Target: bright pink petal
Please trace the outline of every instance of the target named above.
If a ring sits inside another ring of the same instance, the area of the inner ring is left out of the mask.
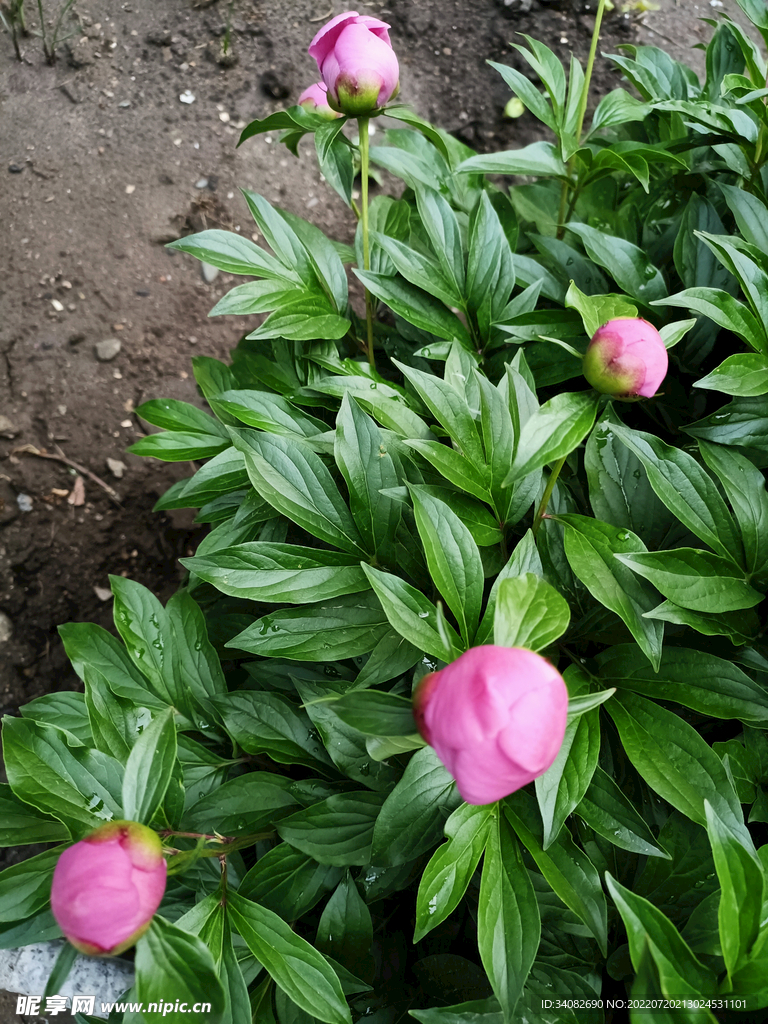
[[[339,15],[335,17],[319,30],[313,39],[308,49],[309,55],[315,59],[322,72],[321,66],[328,54],[333,48],[338,37],[345,27],[359,17],[357,12],[351,11]]]

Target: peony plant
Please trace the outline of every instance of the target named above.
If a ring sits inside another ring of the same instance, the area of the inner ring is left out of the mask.
[[[61,637],[85,692],[43,696],[3,723],[2,842],[50,847],[0,874],[0,934],[6,947],[62,935],[106,953],[136,938],[134,1002],[164,1001],[163,1020],[182,1024],[181,1004],[206,999],[210,1024],[358,1024],[614,1020],[641,1005],[643,1022],[729,1020],[767,1007],[768,654],[762,613],[768,582],[768,406],[767,118],[764,59],[748,34],[726,16],[715,22],[704,83],[661,50],[640,46],[609,58],[628,80],[587,112],[592,59],[565,70],[549,48],[531,39],[519,48],[542,84],[503,64],[497,70],[552,137],[510,153],[479,154],[395,103],[396,59],[384,22],[350,12],[332,20],[312,42],[324,81],[293,107],[245,128],[243,138],[278,129],[291,151],[312,135],[323,176],[360,219],[353,246],[336,240],[252,191],[243,194],[266,245],[216,229],[178,239],[172,246],[244,279],[212,311],[250,318],[229,364],[198,356],[193,371],[210,412],[180,401],[148,400],[138,413],[159,428],[132,447],[139,455],[198,464],[158,502],[158,509],[194,508],[211,530],[185,564],[189,580],[165,606],[133,580],[112,578],[116,636],[87,622],[62,625]],[[386,169],[404,189],[368,199],[370,164]],[[368,118],[384,113],[397,125],[370,147]],[[755,32],[768,41],[768,22],[753,3],[742,0]],[[366,310],[349,301],[348,273],[364,285]],[[74,955],[69,944],[50,982],[60,986]],[[115,1024],[153,1020],[151,1011],[123,1010]],[[90,930],[99,902],[108,917],[103,933]],[[158,842],[168,871],[162,895]]]

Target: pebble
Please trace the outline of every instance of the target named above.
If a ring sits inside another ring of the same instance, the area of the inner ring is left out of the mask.
[[[208,187],[208,178],[199,178],[195,185],[195,188],[200,189],[204,189]]]
[[[24,169],[24,165],[17,164],[12,162],[8,167],[9,173],[18,174],[22,173]]]
[[[123,477],[127,467],[122,461],[113,459],[108,457],[106,460],[106,464],[113,476],[119,479]]]
[[[98,599],[103,602],[106,602],[112,599],[113,597],[111,590],[95,585],[93,588],[95,594]]]
[[[0,611],[0,644],[7,643],[11,638],[13,630],[12,621],[4,612]]]
[[[178,96],[181,103],[186,104],[191,104],[195,102],[195,96],[190,90],[186,90]]]
[[[120,339],[109,338],[97,343],[94,347],[96,358],[101,362],[107,362],[112,360],[117,356],[121,349],[122,345]]]
[[[0,435],[9,438],[14,438],[19,432],[19,428],[6,416],[0,413]]]
[[[31,512],[33,508],[33,502],[29,495],[23,493],[19,493],[16,498],[19,509],[23,512]]]
[[[219,274],[219,269],[205,262],[201,262],[201,271],[203,279],[209,284],[215,281]]]

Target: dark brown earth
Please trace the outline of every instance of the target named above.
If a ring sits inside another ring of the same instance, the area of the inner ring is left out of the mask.
[[[243,124],[293,103],[317,72],[305,49],[320,25],[345,7],[336,0],[234,0],[231,40],[235,63],[218,63],[228,4],[225,0],[76,0],[75,36],[58,48],[55,66],[46,64],[38,38],[22,38],[23,62],[16,61],[9,36],[0,31],[0,310],[0,706],[9,712],[36,695],[76,685],[57,637],[56,625],[75,619],[111,624],[107,574],[130,575],[166,598],[181,581],[177,558],[196,546],[202,534],[187,513],[155,514],[151,506],[173,481],[192,472],[190,464],[165,464],[128,455],[124,449],[147,429],[133,411],[146,398],[169,397],[198,402],[189,360],[194,353],[226,358],[243,327],[230,317],[207,320],[207,312],[233,282],[226,274],[207,285],[196,261],[163,248],[163,243],[191,230],[220,225],[252,236],[253,228],[237,188],[253,188],[275,203],[308,217],[337,239],[348,239],[354,226],[346,208],[320,181],[309,144],[298,161],[267,135],[235,148]],[[486,59],[528,67],[509,44],[519,31],[543,40],[566,61],[571,51],[586,58],[597,0],[373,0],[359,9],[387,20],[400,61],[402,98],[422,114],[482,152],[522,145],[541,135],[533,119],[505,120],[502,112],[510,93]],[[601,50],[636,40],[672,48],[675,56],[702,63],[693,46],[710,32],[697,18],[736,7],[662,0],[660,12],[615,11],[606,17]],[[597,60],[596,95],[618,86],[620,79],[608,62]],[[112,361],[98,361],[94,346],[113,337],[121,349]],[[83,468],[84,504],[72,504],[76,465]],[[124,463],[124,476],[116,479],[106,459]],[[59,0],[46,0],[45,9],[52,16]],[[190,105],[178,99],[187,90],[196,97]]]

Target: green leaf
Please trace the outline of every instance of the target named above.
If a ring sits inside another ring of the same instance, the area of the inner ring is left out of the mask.
[[[616,725],[628,758],[651,788],[691,820],[705,827],[704,800],[709,800],[718,815],[730,824],[742,821],[741,807],[720,759],[705,740],[687,722],[653,702],[625,691],[609,702],[607,708]]]
[[[719,931],[723,958],[729,975],[733,975],[747,960],[758,936],[763,909],[764,877],[762,862],[750,841],[746,844],[744,834],[736,834],[715,812],[709,802],[705,800],[704,805],[708,833],[712,847],[715,867],[722,891],[718,911]]]
[[[550,142],[539,141],[518,149],[487,155],[474,156],[462,162],[456,169],[457,173],[475,173],[529,175],[563,177],[567,177],[567,169],[556,147]]]
[[[375,824],[371,852],[371,861],[376,864],[395,865],[413,860],[434,846],[442,835],[446,819],[461,802],[453,780],[431,747],[426,746],[412,756],[401,779],[385,800]]]
[[[637,317],[638,313],[637,307],[628,301],[625,296],[615,295],[585,295],[572,280],[563,304],[568,308],[575,308],[581,315],[586,335],[591,338],[602,325],[614,318]]]
[[[123,804],[123,814],[126,819],[148,825],[162,803],[169,785],[176,758],[176,728],[174,722],[173,710],[169,708],[158,716],[144,729],[132,748],[126,764],[122,790]]]
[[[312,383],[312,391],[341,398],[347,393],[367,412],[380,422],[383,426],[406,438],[433,438],[434,436],[424,420],[409,408],[400,392],[386,384],[364,376],[350,375],[345,377],[328,377]]]
[[[734,663],[706,652],[681,648],[666,648],[656,671],[652,673],[646,664],[638,662],[634,646],[627,644],[613,647],[598,655],[601,680],[623,690],[628,689],[648,697],[676,702],[707,716],[728,719],[737,719],[747,723],[763,724],[768,722],[768,696],[764,687],[754,681]]]
[[[231,736],[246,752],[251,754],[266,753],[275,761],[288,764],[296,763],[315,768],[319,765],[328,766],[332,764],[323,746],[312,735],[311,724],[305,712],[294,705],[283,694],[252,690],[240,690],[216,698],[214,702],[222,716],[226,730]]]
[[[768,229],[766,225],[768,218],[768,208],[763,200],[745,189],[718,182],[720,188],[730,209],[733,214],[740,232],[743,237],[763,252],[768,252]]]
[[[147,435],[126,449],[132,454],[148,457],[170,462],[182,462],[212,458],[230,447],[230,442],[219,435],[177,431],[173,430]]]
[[[669,855],[660,846],[643,818],[610,775],[597,766],[584,796],[574,811],[592,829],[615,846],[635,854],[669,859]]]
[[[666,287],[661,271],[651,263],[643,249],[623,239],[609,235],[585,224],[575,223],[571,221],[568,225],[568,231],[577,235],[581,240],[589,256],[600,266],[606,269],[624,292],[639,301],[646,304],[665,295]]]
[[[59,821],[41,814],[33,807],[19,799],[8,784],[2,783],[0,787],[0,847],[24,846],[40,843],[64,842],[70,839],[69,830]]]
[[[537,575],[529,572],[515,577],[502,580],[498,588],[493,623],[493,643],[499,646],[522,647],[538,652],[549,646],[567,630],[570,619],[570,609],[561,594]]]
[[[242,649],[263,657],[284,657],[292,660],[325,662],[357,657],[371,652],[390,629],[388,618],[377,597],[372,592],[348,595],[311,605],[281,609],[259,618],[224,646]]]
[[[240,895],[262,905],[289,922],[298,919],[314,907],[325,894],[334,889],[343,874],[341,868],[320,864],[308,855],[286,843],[280,843],[258,859],[244,877],[238,890]]]
[[[497,63],[492,61],[488,61],[491,67],[498,71],[508,86],[519,98],[536,119],[549,127],[555,133],[558,127],[555,114],[549,101],[532,82],[520,71],[507,65]]]
[[[229,893],[228,907],[233,923],[253,954],[264,967],[278,986],[297,1006],[326,1024],[351,1024],[352,1019],[338,977],[322,955],[304,939],[299,936],[277,915],[235,893]]]
[[[707,636],[727,636],[736,646],[754,639],[759,630],[759,618],[753,610],[748,613],[738,612],[715,614],[707,614],[684,609],[670,601],[664,601],[655,608],[645,613],[646,617],[680,625],[687,625]]]
[[[687,433],[718,443],[756,448],[760,451],[768,451],[768,418],[765,401],[761,396],[754,398],[737,398],[732,401],[710,416],[700,420],[685,429]]]
[[[504,800],[504,813],[556,895],[583,923],[597,942],[605,956],[607,945],[607,907],[597,870],[587,856],[574,842],[567,828],[561,831],[556,841],[545,850],[542,844],[542,834],[534,802],[527,793],[520,791]]]
[[[216,435],[228,442],[229,436],[224,425],[202,410],[186,402],[170,399],[155,399],[143,403],[135,409],[135,413],[146,421],[167,431],[177,431],[211,435]]]
[[[600,748],[599,710],[595,708],[577,717],[570,717],[567,723],[563,742],[554,761],[548,770],[535,780],[535,790],[543,825],[543,849],[548,850],[558,837],[567,817],[577,808],[585,794],[597,765]]]
[[[333,693],[325,682],[313,682],[294,678],[294,684],[304,704],[305,709],[336,767],[355,782],[377,791],[389,791],[399,778],[399,773],[394,767],[378,762],[371,763],[371,758],[366,747],[366,733],[345,722],[337,712],[335,704],[326,699]],[[377,690],[370,693],[386,697],[390,694],[380,694]],[[412,714],[410,732],[414,729]]]
[[[364,865],[369,863],[375,822],[385,799],[385,794],[361,791],[333,795],[282,820],[277,827],[278,834],[292,846],[323,864],[334,866]]]
[[[424,331],[448,341],[457,341],[468,349],[472,347],[471,339],[463,322],[442,303],[436,300],[428,292],[409,284],[405,279],[388,277],[384,274],[356,269],[353,271],[365,287],[374,295],[389,306],[396,315]]]
[[[705,315],[716,324],[734,333],[758,353],[768,356],[768,338],[766,330],[745,304],[739,301],[724,290],[706,287],[694,287],[665,298],[658,299],[652,304],[659,305],[677,306]]]
[[[617,530],[606,523],[574,514],[563,514],[552,518],[565,524],[564,547],[569,566],[597,601],[618,615],[631,631],[642,651],[655,668],[659,663],[663,638],[663,625],[644,617],[644,613],[652,609],[656,601],[645,586],[632,575],[617,559],[617,550],[644,550],[645,546],[639,538],[627,530]]]
[[[716,992],[716,977],[712,971],[699,962],[672,922],[659,910],[649,902],[618,883],[610,874],[606,872],[606,884],[626,927],[633,967],[639,970],[646,942],[659,974],[662,993],[668,997],[691,997],[699,999]]]
[[[610,92],[600,100],[594,112],[589,135],[601,128],[611,127],[628,123],[634,121],[642,121],[653,109],[651,104],[641,102],[621,87]]]
[[[535,894],[523,861],[519,846],[509,828],[505,816],[497,811],[490,825],[482,872],[477,915],[478,945],[481,959],[494,992],[500,1003],[505,1021],[514,1021],[514,1012],[521,995],[539,946],[541,923]]]
[[[595,517],[618,528],[626,528],[639,536],[652,548],[659,545],[673,521],[672,516],[653,490],[638,458],[630,448],[620,442],[613,429],[618,420],[614,412],[609,412],[605,419],[596,424],[585,446],[584,462],[589,486],[589,498]]]
[[[490,504],[492,500],[486,477],[471,461],[452,448],[436,441],[417,439],[404,441],[406,446],[419,453],[447,480],[456,487],[482,501]]]
[[[201,579],[211,584],[224,594],[248,600],[263,602],[302,604],[314,602],[321,593],[325,599],[368,590],[369,585],[356,557],[348,554],[297,545],[254,541],[217,549],[209,554],[180,560],[183,565]]]
[[[178,999],[189,1008],[196,1003],[206,1003],[210,1005],[208,1020],[214,1024],[222,1019],[226,1000],[210,950],[202,940],[155,915],[147,933],[140,938],[136,948],[136,998],[145,1004],[154,1003],[162,1008],[162,1020],[182,1024],[188,1012],[173,1009]],[[170,1003],[171,1009],[166,1013],[165,1007]]]
[[[461,640],[450,625],[446,624],[445,639],[438,626],[437,609],[421,592],[394,574],[384,572],[362,563],[362,567],[392,627],[411,644],[441,660],[450,662],[463,650]]]
[[[352,515],[368,550],[374,553],[393,541],[401,516],[399,503],[379,493],[384,489],[399,486],[402,471],[398,460],[388,448],[378,427],[349,394],[345,394],[336,422],[335,445],[335,458],[347,484]]]
[[[688,453],[665,444],[653,435],[614,424],[611,428],[621,442],[627,446],[644,465],[651,485],[660,499],[694,534],[724,557],[733,559],[740,564],[743,557],[743,549],[733,520],[711,477]]]
[[[277,510],[314,536],[331,545],[354,554],[364,554],[361,538],[350,512],[328,470],[318,456],[304,446],[285,438],[242,430],[233,432],[233,441],[236,447],[243,452],[249,476],[254,487]]]
[[[8,780],[16,796],[45,814],[50,814],[61,820],[76,838],[109,820],[122,818],[120,799],[122,768],[117,761],[102,752],[82,747],[71,749],[58,730],[23,719],[6,717],[3,722],[3,751]]]
[[[444,831],[448,841],[438,848],[424,870],[417,895],[414,943],[419,942],[426,934],[445,920],[459,904],[476,869],[485,846],[492,821],[492,813],[489,807],[480,807],[462,803],[445,822]]]
[[[249,426],[272,433],[295,438],[297,434],[312,437],[327,430],[327,424],[293,405],[283,396],[264,391],[244,389],[224,391],[212,399],[215,409],[224,411]]]
[[[746,558],[746,567],[749,573],[762,573],[768,566],[768,496],[763,473],[749,460],[739,453],[727,448],[700,440],[699,447],[706,463],[717,475],[733,508],[739,525]]]
[[[758,321],[764,325],[768,322],[768,273],[743,249],[731,243],[729,236],[711,234],[706,232],[697,232],[698,237],[702,238],[720,260],[734,275],[740,283],[749,304]]]
[[[465,395],[456,390],[449,382],[400,362],[393,360],[435,418],[444,427],[456,444],[461,454],[471,461],[484,465],[485,461],[482,447],[476,424]]]
[[[765,355],[756,353],[739,353],[728,357],[707,375],[694,383],[695,387],[712,390],[734,396],[755,397],[768,393],[768,360]]]
[[[409,125],[421,133],[438,151],[446,161],[450,163],[451,157],[448,147],[441,131],[433,126],[407,107],[398,105],[389,105],[387,109],[387,116]]]
[[[65,735],[67,743],[71,746],[93,746],[93,738],[83,695],[78,693],[63,692],[43,695],[22,706],[20,710],[22,717],[59,729]]]
[[[284,265],[250,240],[236,233],[215,229],[210,229],[197,234],[187,236],[171,243],[167,247],[189,253],[201,260],[227,273],[270,278],[276,280],[286,281],[298,286],[302,284],[301,275],[289,265]]]
[[[428,568],[437,589],[456,618],[462,637],[468,646],[471,642],[479,622],[484,586],[484,572],[478,548],[469,530],[451,508],[438,498],[416,485],[410,485],[416,524],[425,554]]]
[[[116,627],[126,646],[129,655],[136,666],[145,677],[152,692],[166,704],[172,705],[186,714],[189,708],[189,695],[179,675],[177,653],[169,615],[158,599],[146,588],[137,582],[120,576],[112,575],[108,578],[114,595],[113,613]]]
[[[724,612],[752,608],[763,600],[763,595],[751,587],[733,563],[701,549],[678,548],[657,552],[616,554],[616,558],[653,584],[663,596],[685,608],[705,612]]]
[[[331,957],[359,977],[371,976],[374,968],[372,952],[373,930],[371,914],[348,870],[325,906],[318,925],[315,946],[322,953]]]
[[[58,859],[65,848],[58,846],[6,868],[0,872],[0,922],[9,922],[21,920],[34,915],[49,903],[52,875]]]
[[[582,392],[575,394],[562,393],[552,398],[530,417],[521,430],[513,462],[505,483],[509,485],[551,462],[563,458],[579,446],[591,429],[597,415],[598,397],[596,392]]]
[[[358,689],[346,693],[332,703],[332,708],[340,719],[364,734],[380,736],[406,736],[413,734],[415,725],[411,700],[391,693],[368,689],[364,690]]]
[[[185,810],[182,819],[183,827],[189,831],[210,834],[214,831],[226,836],[242,836],[270,828],[275,822],[296,810],[299,801],[292,789],[290,779],[267,772],[257,772],[237,776],[212,790]]]
[[[418,212],[446,279],[451,283],[453,291],[457,296],[462,297],[465,291],[464,248],[457,218],[450,204],[433,188],[418,183],[415,191]]]

